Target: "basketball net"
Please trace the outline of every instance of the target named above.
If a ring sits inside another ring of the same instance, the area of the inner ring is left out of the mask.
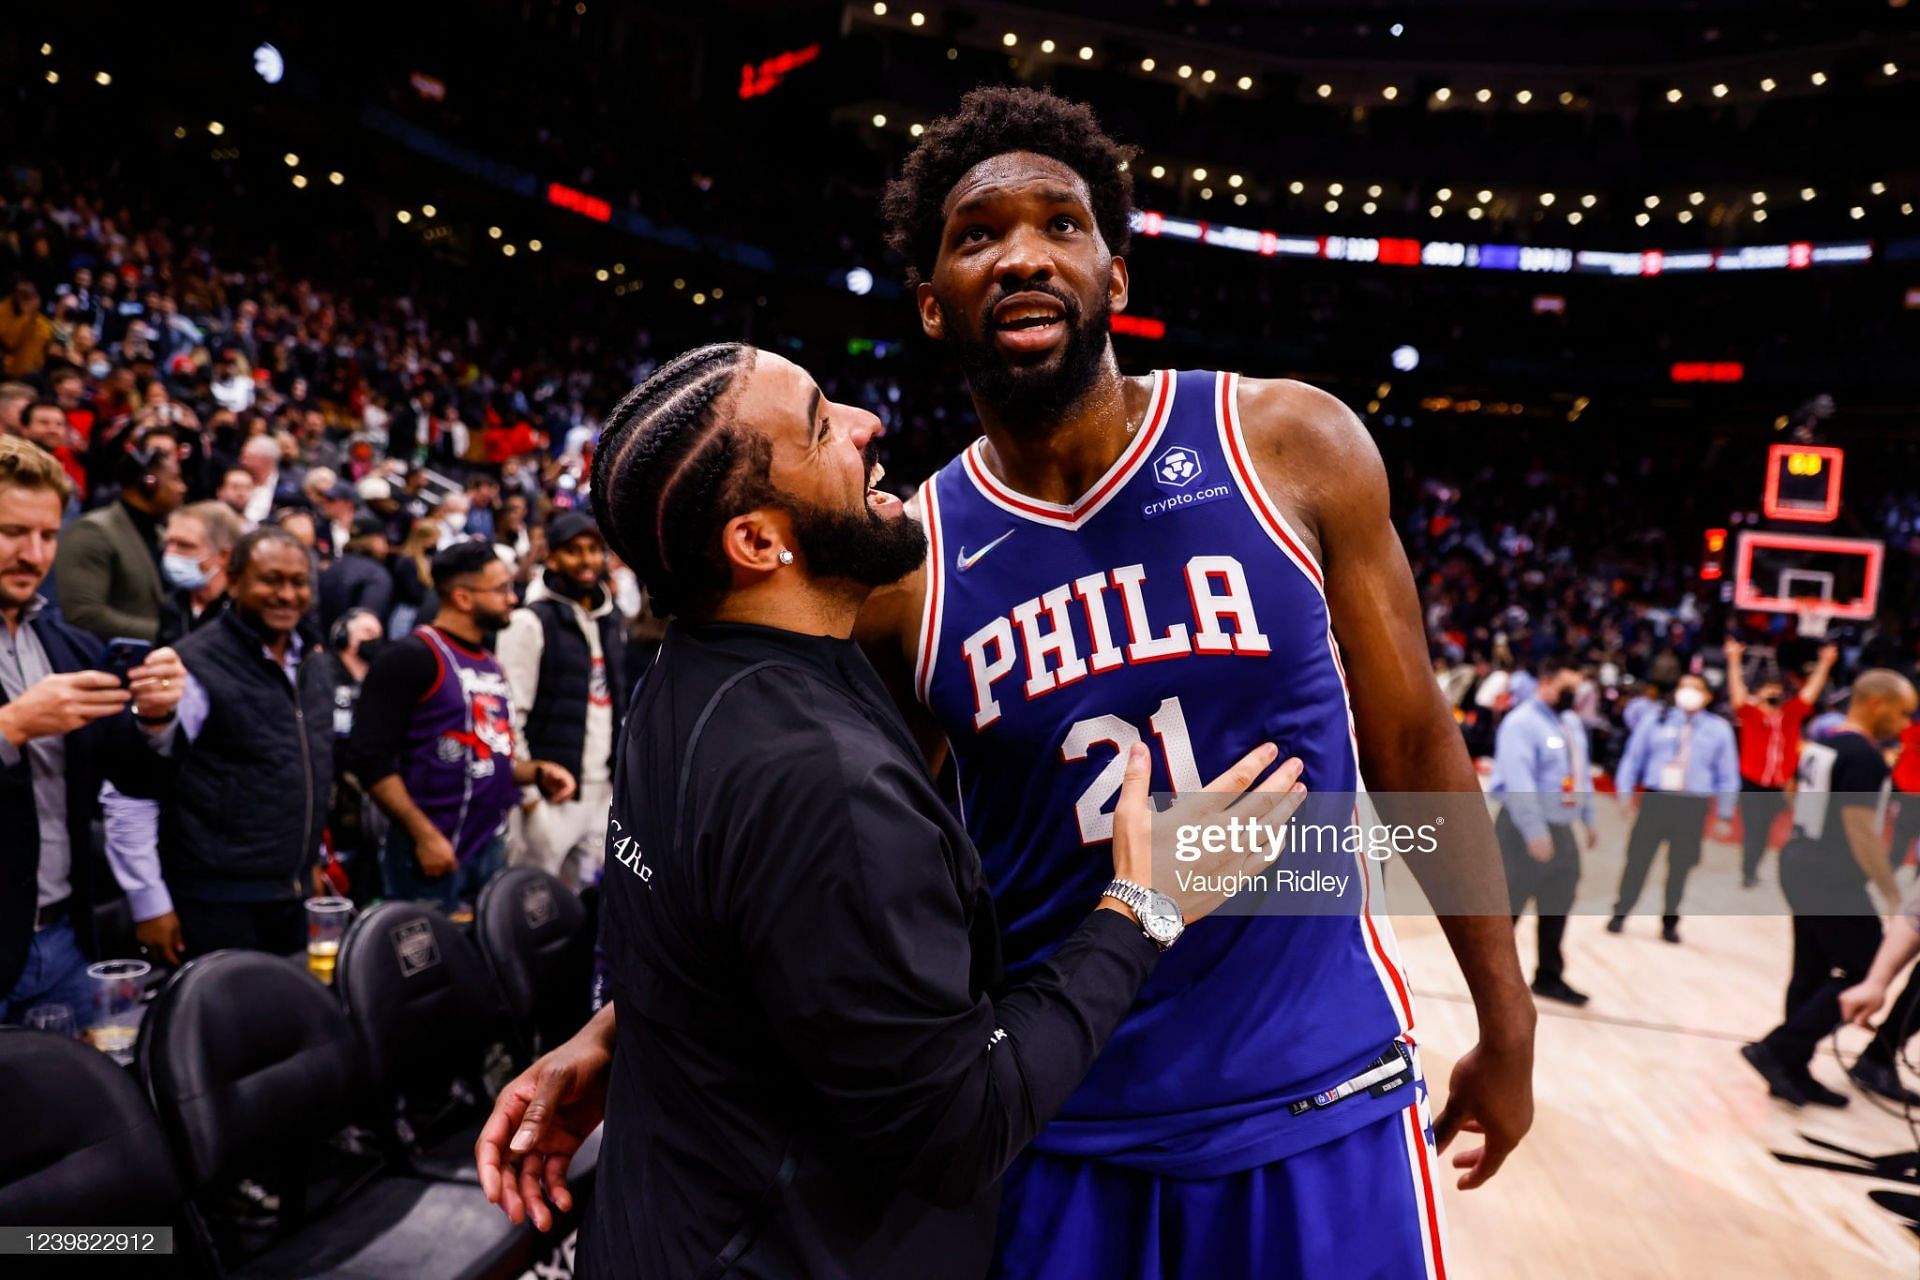
[[[1830,609],[1814,606],[1807,606],[1797,610],[1798,635],[1806,638],[1825,639],[1833,613]]]

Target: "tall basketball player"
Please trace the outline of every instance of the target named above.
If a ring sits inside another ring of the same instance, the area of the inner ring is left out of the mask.
[[[923,487],[914,503],[931,543],[923,570],[870,602],[860,634],[918,714],[931,759],[951,750],[968,825],[994,892],[1013,971],[1050,953],[1107,885],[1113,804],[1132,743],[1153,748],[1157,790],[1190,789],[1268,738],[1302,758],[1313,791],[1453,792],[1479,794],[1471,763],[1431,675],[1412,577],[1389,518],[1385,472],[1366,431],[1337,399],[1303,384],[1197,370],[1122,376],[1108,338],[1109,318],[1128,304],[1129,151],[1107,137],[1088,108],[1030,89],[980,88],[928,130],[885,199],[892,241],[909,262],[923,331],[951,348],[966,375],[984,435]],[[1486,1136],[1482,1148],[1455,1156],[1465,1188],[1490,1178],[1530,1125],[1534,1013],[1505,915],[1442,920],[1477,1007],[1481,1041],[1457,1063],[1437,1126],[1425,1122],[1424,1088],[1337,1090],[1397,1057],[1413,1065],[1414,1011],[1389,927],[1366,911],[1203,921],[1167,956],[1075,1096],[1007,1178],[998,1256],[1002,1277],[1444,1276],[1436,1151],[1462,1129]],[[1493,874],[1498,845],[1479,805],[1469,831],[1451,825],[1442,871]]]

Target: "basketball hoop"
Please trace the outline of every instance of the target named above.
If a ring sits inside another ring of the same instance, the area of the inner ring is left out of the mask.
[[[1828,627],[1833,615],[1833,610],[1823,605],[1810,604],[1797,609],[1798,635],[1804,638],[1823,639],[1827,636]]]

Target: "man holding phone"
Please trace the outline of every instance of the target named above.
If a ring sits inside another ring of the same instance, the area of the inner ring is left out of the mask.
[[[93,905],[103,882],[90,835],[103,775],[131,793],[156,794],[169,778],[170,764],[140,741],[141,730],[127,711],[162,729],[182,694],[184,670],[171,650],[156,650],[121,676],[102,670],[98,641],[62,621],[39,590],[52,564],[70,483],[57,462],[26,441],[0,437],[0,826],[9,836],[0,842],[0,1022],[16,1022],[37,1004],[62,1002],[81,1015],[90,996],[84,970],[93,951]]]

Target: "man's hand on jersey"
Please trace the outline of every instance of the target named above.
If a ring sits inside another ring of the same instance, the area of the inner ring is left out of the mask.
[[[570,1162],[592,1130],[603,1121],[612,1056],[611,1015],[602,1012],[575,1036],[541,1058],[502,1090],[475,1144],[476,1163],[484,1194],[517,1225],[530,1219],[542,1232],[552,1229],[554,1211],[571,1212],[575,1202],[566,1178]]]
[[[1189,890],[1168,870],[1155,877],[1152,831],[1154,815],[1150,795],[1151,755],[1143,744],[1132,746],[1115,813],[1113,855],[1116,877],[1156,889],[1174,900],[1186,924],[1205,917],[1227,899],[1217,887],[1201,890],[1201,884],[1216,886],[1239,870],[1254,874],[1267,869],[1264,851],[1241,848],[1201,854],[1197,860],[1181,864]],[[1278,748],[1264,742],[1197,793],[1179,797],[1162,816],[1163,830],[1186,824],[1201,824],[1224,817],[1230,805],[1235,818],[1245,818],[1275,829],[1286,823],[1306,797],[1306,786],[1299,781],[1303,762],[1290,757],[1255,787],[1255,780],[1278,756]]]
[[[1514,1032],[1497,1039],[1486,1037],[1458,1060],[1450,1078],[1447,1102],[1434,1124],[1438,1148],[1443,1153],[1460,1131],[1482,1135],[1486,1140],[1481,1147],[1454,1155],[1453,1166],[1465,1171],[1456,1186],[1469,1191],[1490,1180],[1532,1125],[1534,1109],[1532,1082],[1533,1050],[1533,1022],[1516,1019],[1515,1025],[1524,1025],[1524,1034]]]

